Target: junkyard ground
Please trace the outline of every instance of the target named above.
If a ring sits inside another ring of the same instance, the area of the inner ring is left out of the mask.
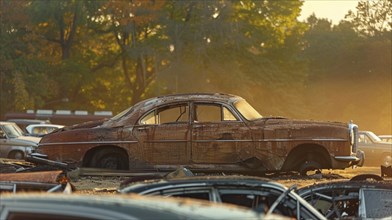
[[[308,177],[303,177],[297,174],[269,175],[265,176],[288,187],[293,185],[297,185],[297,187],[301,187],[312,184],[335,180],[339,180],[349,179],[357,175],[364,174],[374,174],[380,176],[381,174],[381,167],[357,167],[355,168],[348,168],[344,170],[323,170],[322,175],[318,174],[313,175]],[[115,193],[117,189],[123,181],[129,179],[129,177],[115,177],[101,176],[95,175],[97,176],[80,176],[77,180],[73,180],[72,183],[75,187],[76,190],[75,193],[90,194],[102,194]]]

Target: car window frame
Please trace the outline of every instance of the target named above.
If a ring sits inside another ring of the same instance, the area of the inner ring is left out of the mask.
[[[207,124],[226,123],[233,123],[244,122],[242,118],[241,118],[236,110],[231,106],[225,103],[217,102],[196,101],[195,102],[194,100],[191,104],[190,115],[190,123],[193,124]],[[198,122],[194,119],[196,119],[195,114],[196,116],[196,106],[198,105],[212,105],[219,106],[220,108],[221,115],[221,119],[220,121],[202,122]],[[236,119],[237,120],[223,120],[224,114],[223,116],[224,110],[225,107]]]
[[[154,108],[147,111],[140,116],[137,121],[136,125],[141,126],[157,126],[171,124],[189,124],[191,119],[191,107],[190,102],[186,101],[182,102],[180,102],[165,104],[157,106],[154,107]],[[161,123],[149,124],[144,124],[140,122],[145,118],[143,117],[145,117],[152,113],[154,113],[155,118],[159,109],[168,107],[173,106],[179,106],[183,105],[184,103],[188,108],[188,121],[186,122],[182,121],[178,122],[166,123],[159,124]]]

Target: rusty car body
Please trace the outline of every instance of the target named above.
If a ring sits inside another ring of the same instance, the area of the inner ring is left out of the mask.
[[[260,173],[282,171],[299,171],[304,174],[307,170],[322,169],[343,169],[359,163],[360,159],[357,155],[357,126],[351,123],[327,122],[320,122],[305,120],[293,120],[281,117],[263,117],[241,97],[227,94],[198,94],[189,94],[167,95],[144,100],[108,120],[90,122],[63,128],[42,138],[37,149],[36,155],[52,160],[68,163],[76,163],[82,166],[140,171],[172,171],[181,166],[189,168],[194,172],[221,172]]]
[[[70,185],[69,180],[66,175],[62,170],[56,170],[52,171],[27,172],[11,173],[0,173],[0,193],[4,191],[7,192],[11,191],[15,193],[22,191],[46,191],[50,192],[61,191],[65,192],[66,187],[71,187],[68,190],[72,191],[72,185]]]

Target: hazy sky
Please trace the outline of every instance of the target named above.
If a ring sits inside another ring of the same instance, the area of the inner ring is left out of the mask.
[[[299,18],[300,22],[304,20],[314,12],[317,18],[327,18],[328,20],[332,20],[332,24],[338,24],[340,20],[342,20],[349,10],[355,11],[355,9],[359,1],[360,0],[305,0],[304,5],[303,3],[301,15]]]

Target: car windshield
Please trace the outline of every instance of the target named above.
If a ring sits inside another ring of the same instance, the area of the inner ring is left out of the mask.
[[[246,100],[240,100],[236,102],[235,101],[234,105],[236,108],[241,114],[246,119],[251,121],[254,120],[261,119],[262,117],[263,116],[259,114]]]
[[[9,137],[7,138],[16,138],[20,136],[23,136],[23,132],[22,131],[18,126],[11,124],[6,124],[8,125],[3,125],[3,129],[4,133]]]
[[[109,120],[119,120],[117,119],[121,118],[131,110],[133,106],[130,107],[116,115]]]
[[[376,142],[382,142],[382,140],[376,135],[372,132],[368,132],[369,135],[371,139],[375,141]]]

